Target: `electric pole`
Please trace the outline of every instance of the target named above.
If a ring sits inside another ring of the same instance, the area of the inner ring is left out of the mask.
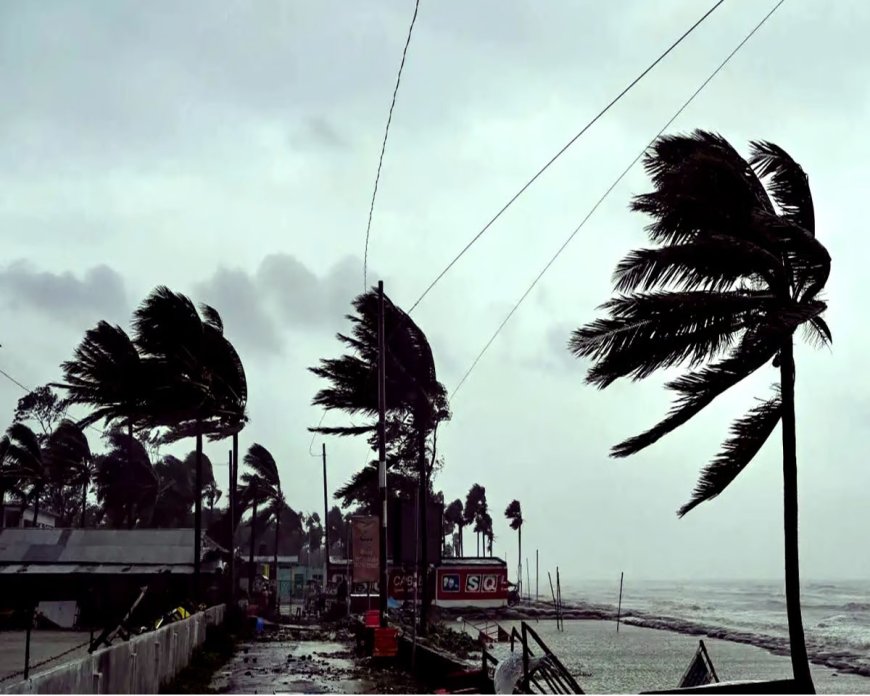
[[[379,599],[380,621],[381,627],[386,627],[387,593],[388,589],[387,553],[387,500],[386,477],[386,449],[385,414],[386,410],[385,387],[385,365],[386,359],[384,315],[384,302],[383,281],[378,281],[378,407],[379,423],[378,428],[379,468],[380,528],[379,542],[380,588]]]

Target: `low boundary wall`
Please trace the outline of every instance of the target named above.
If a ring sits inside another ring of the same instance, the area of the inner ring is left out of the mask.
[[[61,694],[157,694],[161,685],[169,682],[190,662],[194,652],[205,640],[207,626],[223,624],[226,607],[222,603],[190,617],[97,651],[85,657],[62,664],[7,687],[1,692],[8,694]]]

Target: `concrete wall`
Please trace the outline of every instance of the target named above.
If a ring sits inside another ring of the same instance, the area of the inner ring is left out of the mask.
[[[74,694],[157,694],[160,686],[168,682],[190,663],[194,650],[204,642],[207,625],[223,624],[225,605],[217,605],[191,617],[97,651],[83,658],[65,663],[35,675],[30,679],[8,686],[2,693],[17,694],[67,693]]]

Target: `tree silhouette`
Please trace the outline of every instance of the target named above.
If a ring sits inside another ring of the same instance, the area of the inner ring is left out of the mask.
[[[785,551],[785,588],[793,673],[799,689],[813,692],[800,612],[793,335],[799,326],[821,345],[831,342],[831,333],[822,316],[827,304],[819,298],[830,273],[830,255],[816,237],[813,204],[806,173],[784,150],[768,142],[753,142],[748,163],[721,136],[697,130],[694,134],[659,138],[643,161],[656,190],[635,198],[631,208],[653,217],[648,234],[657,247],[630,252],[614,272],[617,295],[602,306],[608,315],[574,332],[570,345],[574,355],[593,358],[586,380],[602,389],[621,377],[644,378],[656,370],[687,363],[692,370],[667,385],[679,396],[665,419],[651,429],[614,447],[613,455],[623,457],[639,451],[689,420],[724,392],[770,362],[779,369],[779,384],[773,395],[735,422],[719,455],[703,469],[691,499],[679,511],[680,517],[697,505],[720,494],[750,462],[782,420]]]
[[[514,498],[505,510],[505,516],[509,521],[511,529],[517,531],[518,535],[518,579],[517,583],[518,587],[522,588],[522,560],[521,531],[524,520],[522,514],[520,502]]]
[[[481,515],[486,512],[487,506],[485,488],[479,484],[475,483],[470,489],[466,497],[463,513],[464,525],[475,525],[473,529],[477,536],[477,555],[480,556]]]
[[[428,503],[432,497],[431,481],[437,462],[437,428],[440,423],[450,418],[446,390],[437,378],[433,355],[425,334],[410,317],[385,296],[384,302],[385,364],[385,401],[392,426],[401,430],[397,437],[385,437],[402,457],[388,457],[388,461],[405,460],[416,472],[419,488],[424,493],[419,508],[419,541],[421,549],[421,576],[427,579],[428,561]],[[315,432],[345,436],[369,434],[377,431],[378,399],[378,331],[379,301],[376,289],[355,297],[353,304],[356,313],[347,317],[352,325],[350,335],[338,334],[338,340],[351,351],[337,359],[322,359],[319,366],[308,369],[330,384],[315,395],[312,403],[328,410],[340,410],[350,415],[360,415],[370,420],[366,425],[310,428]],[[422,582],[422,617],[421,630],[424,634],[431,600],[428,580]]]
[[[444,518],[446,534],[452,535],[458,529],[458,537],[459,543],[455,549],[457,556],[463,556],[462,543],[462,532],[465,523],[463,513],[463,505],[461,499],[455,499],[444,509]]]
[[[145,526],[151,523],[159,491],[159,480],[145,449],[139,441],[116,428],[108,432],[106,437],[110,448],[108,452],[96,457],[96,472],[94,477],[97,499],[101,506],[101,514],[107,518],[111,527],[126,527]]]
[[[86,526],[87,494],[94,472],[94,461],[87,438],[83,430],[72,419],[64,418],[57,425],[48,437],[44,455],[49,474],[50,482],[56,493],[56,498],[66,502],[66,490],[80,491],[80,527]],[[66,517],[67,511],[64,509],[62,517]]]
[[[258,497],[269,506],[267,510],[267,518],[272,517],[275,522],[274,548],[273,553],[275,571],[277,579],[278,559],[278,550],[281,518],[286,504],[281,488],[280,476],[273,456],[266,448],[259,444],[253,443],[244,457],[244,463],[251,471],[243,474],[243,480],[246,484],[252,477],[258,480]],[[253,547],[253,530],[252,532],[252,549]]]
[[[44,461],[42,448],[36,434],[26,424],[15,422],[7,429],[4,441],[4,459],[8,466],[8,476],[17,482],[22,488],[22,502],[26,504],[29,499],[34,504],[33,527],[37,524],[40,501],[40,497],[49,480],[49,473]],[[28,486],[30,491],[24,491]],[[22,515],[24,510],[22,504]]]

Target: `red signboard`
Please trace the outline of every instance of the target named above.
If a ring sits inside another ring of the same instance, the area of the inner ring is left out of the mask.
[[[351,517],[353,557],[353,582],[374,582],[378,580],[379,570],[379,560],[378,517]]]
[[[416,574],[412,571],[407,573],[401,570],[390,569],[389,574],[389,590],[388,595],[393,598],[401,601],[414,599],[414,587],[416,578]]]
[[[508,595],[508,582],[506,565],[460,565],[440,566],[436,571],[436,604],[445,606],[456,605],[481,606],[500,606],[506,603]]]

